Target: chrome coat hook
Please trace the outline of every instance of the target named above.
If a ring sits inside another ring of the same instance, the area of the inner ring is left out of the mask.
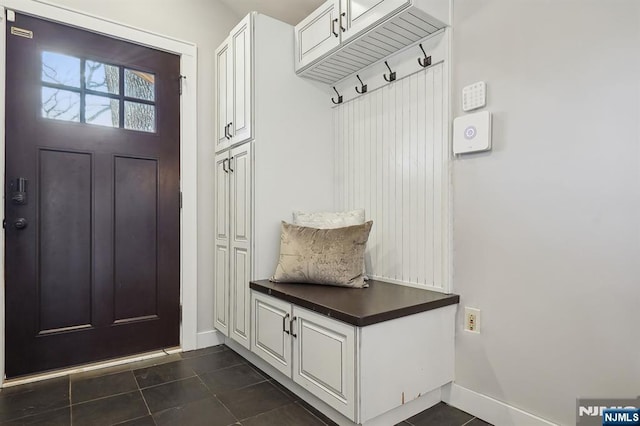
[[[383,74],[384,80],[388,82],[391,82],[396,80],[396,72],[392,71],[387,61],[385,61],[385,65],[386,65],[389,71],[389,76],[388,78],[386,74]]]
[[[363,82],[359,76],[358,74],[357,76],[358,80],[359,80],[361,85],[361,89],[360,90],[357,86],[355,89],[357,93],[362,94],[367,92],[367,85],[363,83]]]
[[[424,55],[424,58],[418,58],[418,63],[424,68],[431,65],[432,61],[431,60],[431,56],[427,56],[427,55],[421,43],[419,46],[422,51]]]
[[[337,101],[332,97],[331,99],[333,103],[337,105],[337,104],[341,104],[343,101],[343,96],[339,94],[339,93],[335,87],[336,86],[333,86],[333,90],[335,91],[338,96],[338,100]]]

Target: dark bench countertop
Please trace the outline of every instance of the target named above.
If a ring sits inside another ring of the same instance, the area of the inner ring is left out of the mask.
[[[368,288],[359,289],[309,284],[275,283],[265,280],[250,282],[250,288],[258,292],[263,293],[353,325],[361,327],[459,303],[459,295],[446,294],[374,280],[370,280]]]

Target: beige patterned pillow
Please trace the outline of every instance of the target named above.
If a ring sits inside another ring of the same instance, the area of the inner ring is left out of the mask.
[[[369,221],[361,225],[330,229],[322,229],[299,226],[282,222],[280,255],[278,264],[271,281],[278,282],[310,283],[361,288],[365,286],[362,267],[366,245],[373,222]]]

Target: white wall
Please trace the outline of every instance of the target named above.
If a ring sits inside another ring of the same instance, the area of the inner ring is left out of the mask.
[[[640,341],[638,328],[640,289],[640,4],[637,0],[454,0],[453,81],[453,116],[461,115],[460,92],[463,86],[483,79],[488,83],[488,109],[494,113],[493,152],[467,156],[454,161],[454,292],[461,294],[461,305],[482,309],[482,335],[462,332],[462,312],[458,317],[456,345],[456,383],[561,424],[574,424],[575,397],[636,397],[640,392]]]
[[[110,0],[106,1],[90,0],[54,0],[56,3],[98,16],[164,35],[195,43],[198,49],[198,234],[198,331],[213,330],[213,194],[215,123],[215,77],[214,72],[215,50],[240,18],[225,5],[217,0]]]

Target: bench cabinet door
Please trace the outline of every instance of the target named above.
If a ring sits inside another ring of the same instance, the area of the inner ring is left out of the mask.
[[[289,331],[291,316],[291,305],[286,302],[252,291],[251,301],[252,321],[252,334],[251,350],[262,359],[287,376],[291,377],[291,341]]]
[[[355,327],[316,313],[293,306],[293,322],[291,328],[291,335],[293,339],[293,380],[311,393],[331,406],[349,419],[355,420],[355,360],[356,354]]]

